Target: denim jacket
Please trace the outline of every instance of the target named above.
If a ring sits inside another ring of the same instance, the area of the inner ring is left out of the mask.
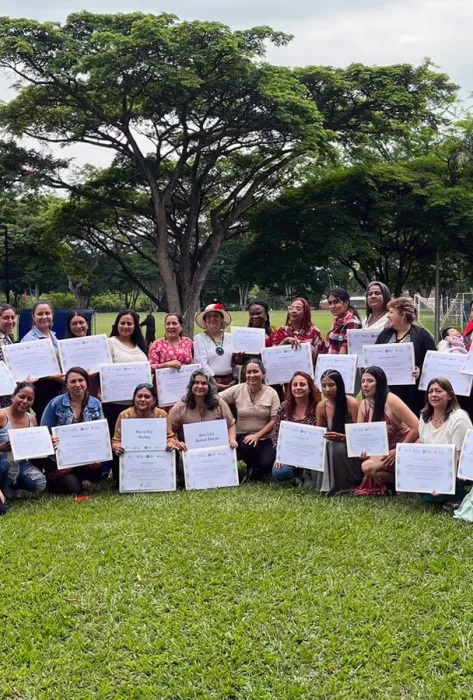
[[[31,329],[21,340],[21,342],[28,342],[36,340],[45,339],[49,337],[43,333],[40,329],[33,325]],[[58,341],[55,332],[51,330],[51,340],[56,351],[58,350]]]
[[[71,400],[69,391],[52,399],[46,407],[41,420],[41,425],[50,428],[58,426],[68,425],[73,424],[74,416],[71,404]],[[83,412],[83,422],[98,420],[104,418],[101,402],[97,398],[90,396]]]

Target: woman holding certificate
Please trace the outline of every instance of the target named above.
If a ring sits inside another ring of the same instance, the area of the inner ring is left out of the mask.
[[[458,462],[466,433],[473,428],[472,423],[466,411],[462,410],[449,380],[442,378],[435,378],[430,381],[426,389],[427,402],[421,413],[419,432],[419,441],[425,444],[444,444],[455,445],[457,461]],[[424,500],[437,504],[442,504],[445,509],[454,510],[459,506],[466,493],[464,482],[457,478],[455,495],[424,494]]]
[[[262,300],[257,299],[250,303],[247,307],[249,317],[248,328],[264,329],[265,333],[265,347],[272,347],[272,336],[275,332],[276,328],[271,326],[269,308],[268,304]],[[252,355],[244,353],[237,353],[233,355],[234,362],[242,367],[240,374],[240,382],[246,382],[245,369],[245,364],[251,356],[261,358],[260,354],[256,355]]]
[[[357,422],[359,403],[355,397],[346,394],[344,381],[341,374],[334,370],[326,370],[321,376],[321,387],[325,398],[317,405],[317,426],[326,428],[325,437],[327,444],[325,468],[321,479],[319,478],[317,486],[321,492],[328,496],[349,492],[361,482],[363,477],[360,458],[349,458],[347,452],[346,435],[345,425]]]
[[[16,313],[14,308],[10,304],[0,305],[0,361],[4,361],[4,357],[2,347],[6,345],[10,345],[14,343],[13,333],[16,326]],[[7,395],[3,396],[0,396],[0,408],[8,407],[11,403],[11,395]]]
[[[415,364],[413,375],[416,380],[415,384],[405,385],[390,385],[390,391],[395,394],[418,416],[425,402],[424,392],[417,389],[425,356],[428,350],[436,350],[434,339],[427,330],[414,324],[415,314],[415,308],[412,300],[406,297],[401,297],[388,302],[388,328],[382,331],[376,340],[376,344],[412,343],[414,348]]]
[[[167,450],[170,451],[178,448],[178,444],[172,428],[170,419],[167,413],[163,410],[156,407],[157,401],[157,395],[155,387],[151,384],[144,383],[138,385],[135,390],[133,398],[133,406],[121,412],[116,422],[115,431],[112,441],[112,448],[114,453],[118,456],[122,455],[125,451],[122,443],[122,424],[123,420],[134,419],[148,419],[159,418],[166,419],[167,423]]]
[[[148,362],[147,346],[139,324],[139,318],[135,311],[129,310],[124,310],[119,312],[112,327],[111,334],[108,340],[112,363],[117,364],[122,364]],[[125,407],[131,405],[131,401],[108,402],[104,404],[103,410],[109,426],[110,435],[113,435],[118,417]],[[119,469],[118,457],[114,455],[112,463],[113,477],[118,481]]]
[[[11,457],[11,448],[8,430],[36,427],[37,423],[36,418],[30,412],[34,402],[35,388],[33,384],[28,382],[19,382],[13,394],[11,406],[0,410],[0,476],[6,472],[8,477],[8,485],[16,489],[20,489],[35,493],[40,493],[46,489],[46,478],[40,469],[32,464],[29,460],[10,461]],[[5,482],[0,482],[0,488],[5,487]]]
[[[318,354],[325,352],[324,345],[320,330],[312,324],[311,317],[311,310],[309,302],[302,298],[296,298],[290,303],[286,320],[286,324],[278,329],[273,335],[271,339],[271,344],[275,346],[289,344],[295,348],[299,347],[301,343],[309,343],[312,348],[312,357],[315,364]]]
[[[317,422],[316,412],[317,406],[320,401],[320,394],[315,385],[314,381],[310,375],[303,372],[299,372],[294,374],[286,390],[286,400],[279,406],[271,436],[274,448],[277,448],[281,422],[287,421],[304,425],[316,426]],[[319,473],[311,470],[298,468],[291,465],[275,462],[272,471],[272,475],[275,481],[281,482],[296,478],[301,485],[312,487],[316,487]]]
[[[373,281],[367,286],[366,293],[366,317],[363,321],[362,328],[370,328],[374,330],[381,330],[385,328],[388,321],[388,305],[391,299],[391,295],[390,291],[386,285],[377,281]]]
[[[385,372],[380,367],[369,367],[363,371],[361,386],[364,398],[359,406],[357,423],[386,422],[388,440],[389,454],[384,456],[370,455],[366,453],[362,455],[362,470],[365,475],[360,486],[354,490],[355,495],[389,495],[388,485],[394,484],[394,476],[396,445],[400,443],[412,443],[417,440],[419,432],[419,420],[406,404],[395,394],[391,392],[388,386]]]
[[[275,458],[275,451],[270,438],[280,403],[277,393],[273,388],[264,384],[265,374],[265,369],[262,361],[258,359],[250,359],[245,366],[246,382],[224,390],[219,396],[229,405],[235,406],[237,418],[236,427],[239,458],[244,461],[247,467],[247,480],[255,481],[260,480],[271,473]]]
[[[182,317],[176,314],[168,314],[165,318],[165,337],[154,342],[149,349],[149,359],[152,370],[169,368],[180,369],[182,365],[188,365],[193,363],[193,355],[194,345],[192,340],[187,337],[182,337],[182,325],[183,321]]]
[[[195,318],[195,323],[205,331],[194,338],[194,352],[195,360],[208,372],[212,374],[219,392],[237,383],[238,372],[232,357],[232,349],[231,334],[223,332],[231,323],[231,317],[227,312],[222,304],[209,304],[203,312],[198,313]]]
[[[334,317],[332,327],[327,336],[327,352],[330,354],[348,354],[348,348],[347,331],[361,328],[361,321],[357,312],[351,304],[350,295],[345,289],[339,288],[333,288],[327,296],[329,309]]]
[[[89,324],[87,318],[83,312],[76,310],[70,313],[66,321],[66,338],[81,338],[89,335]]]
[[[173,432],[179,437],[179,449],[186,451],[187,447],[184,441],[183,432],[183,425],[224,419],[227,424],[230,448],[237,448],[235,420],[227,404],[218,394],[216,384],[213,376],[201,369],[193,371],[190,378],[186,394],[183,399],[174,404],[169,414]]]
[[[54,311],[53,307],[49,302],[40,300],[33,305],[32,312],[33,325],[31,330],[22,338],[21,342],[29,342],[39,340],[50,340],[58,357],[59,353],[58,343],[56,335],[52,329],[54,318]],[[62,374],[52,376],[38,379],[30,378],[35,384],[35,399],[33,407],[38,422],[40,422],[43,412],[48,403],[62,391],[64,378]]]
[[[50,431],[55,427],[75,424],[103,419],[102,405],[98,399],[90,395],[89,389],[90,381],[88,373],[82,368],[76,367],[69,369],[65,376],[66,392],[52,400],[47,406],[42,416],[41,425],[48,427]],[[44,462],[48,483],[48,488],[55,493],[64,494],[79,494],[93,482],[99,481],[102,476],[102,463],[91,463],[90,465],[58,470],[55,461],[51,459]],[[56,449],[58,445],[59,438],[53,438],[53,444]]]

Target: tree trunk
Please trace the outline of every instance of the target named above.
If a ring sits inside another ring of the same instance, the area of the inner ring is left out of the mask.
[[[239,307],[240,305],[240,310],[243,311],[246,309],[248,303],[249,285],[250,284],[241,284],[238,286],[239,292],[239,296],[240,300]]]

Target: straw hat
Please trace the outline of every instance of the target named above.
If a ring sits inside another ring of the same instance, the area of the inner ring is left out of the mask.
[[[210,312],[218,312],[222,316],[223,322],[223,329],[230,325],[232,320],[230,314],[226,310],[223,304],[217,303],[213,303],[215,304],[210,304],[202,311],[196,314],[195,318],[195,322],[201,329],[206,329],[205,320],[205,315]]]

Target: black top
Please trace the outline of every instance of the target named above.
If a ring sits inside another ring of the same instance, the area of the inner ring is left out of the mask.
[[[410,342],[412,342],[414,347],[415,364],[421,371],[424,363],[425,356],[428,350],[436,350],[435,342],[431,334],[424,328],[412,324],[410,331]],[[408,407],[418,416],[425,404],[425,392],[417,389],[420,377],[414,385],[407,385],[389,386],[390,390],[405,402]],[[382,330],[376,341],[376,344],[387,344],[396,332],[394,329],[389,328]]]
[[[153,331],[153,333],[156,329],[156,324],[155,319],[153,315],[150,314],[146,316],[146,318],[139,325],[141,326],[139,327],[146,326],[148,332],[149,331]]]

